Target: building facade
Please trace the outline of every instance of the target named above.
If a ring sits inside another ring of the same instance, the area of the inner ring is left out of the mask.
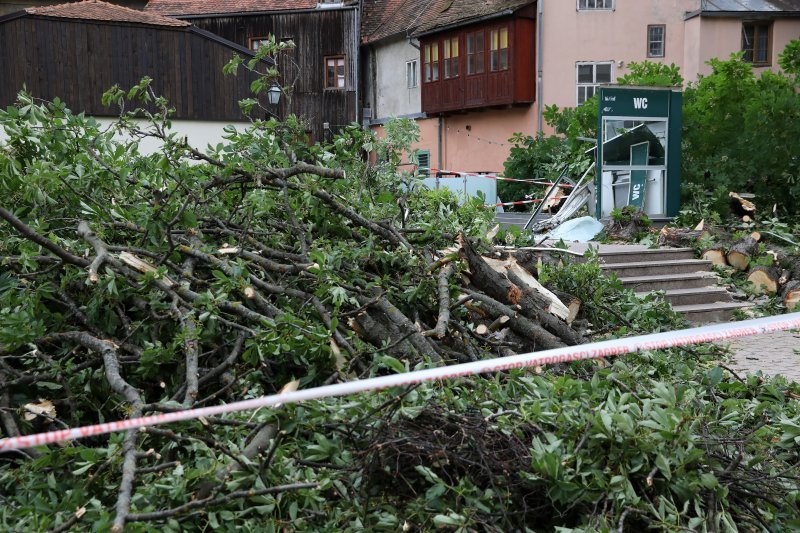
[[[362,46],[367,48],[365,106],[370,106],[370,122],[377,130],[390,115],[416,117],[423,137],[416,148],[430,160],[430,167],[471,172],[501,171],[511,148],[508,138],[515,132],[534,135],[539,131],[551,132],[543,118],[546,106],[573,107],[590,98],[601,87],[628,73],[630,62],[650,61],[678,65],[687,84],[710,72],[709,59],[716,57],[724,59],[741,50],[756,69],[777,69],[777,57],[789,41],[800,38],[800,0],[541,0],[535,1],[489,0],[478,3],[465,0],[436,0],[404,8],[404,3],[391,0],[363,0]],[[381,11],[381,16],[370,15],[370,9]]]
[[[276,113],[281,119],[293,112],[305,122],[309,141],[323,140],[346,125],[359,121],[359,11],[357,3],[342,1],[317,2],[317,0],[243,0],[234,3],[216,0],[150,0],[144,11],[191,22],[194,26],[254,51],[271,35],[279,42],[290,42],[295,46],[279,57],[280,84],[286,89]]]

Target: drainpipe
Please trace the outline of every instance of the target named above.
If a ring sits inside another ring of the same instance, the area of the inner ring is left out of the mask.
[[[542,46],[543,38],[543,6],[544,0],[537,0],[538,11],[537,22],[538,27],[537,46],[537,96],[538,116],[537,131],[541,134],[543,130],[543,64],[542,66],[543,56]]]
[[[439,190],[439,180],[440,176],[439,172],[443,167],[443,159],[442,155],[443,143],[443,119],[441,113],[438,117],[438,168],[436,182],[436,189]]]

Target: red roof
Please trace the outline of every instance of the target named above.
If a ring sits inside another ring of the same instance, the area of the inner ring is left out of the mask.
[[[177,16],[223,14],[235,13],[281,11],[292,10],[315,9],[318,4],[317,0],[150,0],[145,8],[145,11],[167,16]]]
[[[462,26],[479,21],[487,17],[498,16],[505,12],[513,12],[523,7],[535,4],[533,0],[452,0],[438,1],[434,0],[432,3],[437,5],[429,10],[423,20],[416,29],[416,35],[431,33],[453,27]]]
[[[142,24],[156,26],[181,27],[190,26],[187,22],[165,17],[96,0],[87,0],[76,2],[49,6],[25,8],[25,12],[32,15],[80,20],[85,20]]]
[[[426,12],[434,10],[435,6],[439,4],[441,0],[365,0],[363,3],[361,23],[362,42],[367,43],[379,41],[386,38],[401,35],[410,35],[420,24],[426,20]]]

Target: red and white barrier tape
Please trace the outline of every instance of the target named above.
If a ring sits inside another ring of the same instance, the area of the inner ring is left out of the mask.
[[[438,173],[440,172],[446,175],[438,176],[442,179],[464,177],[477,177],[502,181],[518,182],[546,186],[552,186],[556,184],[554,182],[544,181],[533,179],[521,179],[509,178],[496,174],[483,174],[455,171],[443,170],[432,168],[426,170],[432,173]],[[558,186],[564,188],[570,188],[574,185],[567,183],[559,183]]]
[[[718,341],[791,329],[800,329],[800,313],[751,320],[735,323],[716,324],[697,328],[606,341],[585,345],[574,346],[518,355],[348,382],[290,392],[222,405],[192,409],[94,425],[10,438],[0,440],[0,452],[62,442],[115,432],[230,413],[310,400],[343,396],[435,381],[442,381],[480,374],[493,373],[510,369],[532,368],[543,365],[584,360],[672,347]]]
[[[516,205],[519,205],[535,203],[539,203],[543,201],[543,199],[534,199],[530,200],[518,201],[493,204],[487,204],[483,207],[491,208],[496,207]],[[558,200],[567,198],[569,197],[563,196],[555,197],[547,199],[549,200]]]

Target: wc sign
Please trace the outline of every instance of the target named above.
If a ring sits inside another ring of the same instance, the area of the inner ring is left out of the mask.
[[[642,98],[633,98],[633,103],[634,109],[641,110],[646,110],[648,107],[648,98],[644,97],[640,97]]]

